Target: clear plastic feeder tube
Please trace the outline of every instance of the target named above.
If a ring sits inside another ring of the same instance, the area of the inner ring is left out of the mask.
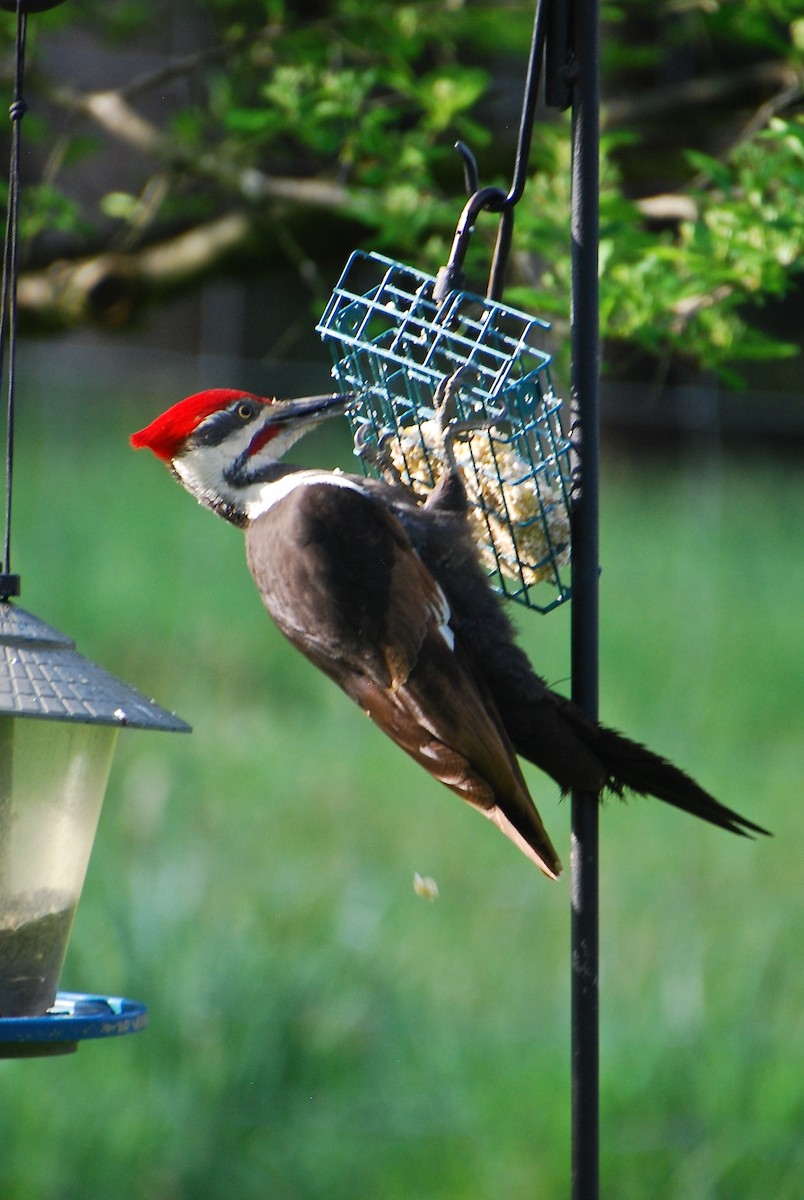
[[[43,1014],[53,1005],[74,917],[81,894],[119,730],[112,726],[4,716],[0,716],[0,1017]]]

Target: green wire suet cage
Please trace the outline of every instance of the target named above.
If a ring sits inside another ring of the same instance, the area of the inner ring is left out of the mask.
[[[465,483],[482,558],[498,591],[532,608],[546,612],[569,599],[570,509],[572,486],[571,444],[562,424],[562,404],[552,390],[549,355],[543,348],[547,324],[493,300],[453,289],[440,301],[434,298],[435,278],[375,253],[353,252],[317,328],[332,351],[338,389],[358,394],[350,416],[356,447],[366,469],[409,486],[422,500],[437,482],[446,464],[436,430],[434,396],[439,386],[460,371],[460,384],[455,389],[455,418],[471,429],[454,442],[453,453]]]

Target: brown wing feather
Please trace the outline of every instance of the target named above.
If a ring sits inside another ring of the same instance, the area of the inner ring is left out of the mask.
[[[551,878],[560,873],[561,864],[532,801],[510,744],[499,726],[493,706],[486,708],[473,678],[463,670],[457,657],[445,646],[439,633],[431,631],[422,648],[422,653],[404,686],[394,691],[380,687],[366,676],[356,675],[338,682],[383,730],[430,773],[492,821]]]
[[[296,488],[265,517],[257,519],[246,531],[248,564],[270,614],[295,646],[349,694],[386,734],[432,774],[492,820],[551,877],[559,873],[561,866],[529,795],[516,758],[491,701],[467,667],[459,646],[452,648],[446,622],[449,614],[444,594],[416,553],[396,517],[366,495],[325,484]]]

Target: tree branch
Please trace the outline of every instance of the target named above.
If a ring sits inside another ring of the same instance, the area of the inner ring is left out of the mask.
[[[674,224],[686,221],[695,221],[698,217],[699,210],[697,201],[690,196],[680,193],[664,193],[641,198],[634,201],[635,206],[638,210],[649,222]]]
[[[250,214],[236,211],[164,241],[131,253],[107,253],[70,262],[58,262],[43,270],[23,274],[18,281],[17,300],[21,323],[25,329],[39,332],[67,329],[89,321],[117,329],[129,324],[135,315],[154,300],[189,288],[244,251],[258,238],[259,230]]]
[[[742,66],[734,71],[716,73],[633,94],[624,98],[604,101],[603,122],[608,129],[640,124],[679,110],[692,107],[700,108],[733,101],[735,97],[748,104],[747,98],[758,91],[787,89],[797,82],[796,73],[787,62],[773,60]]]
[[[194,73],[200,68],[204,68],[216,63],[225,62],[241,50],[244,45],[251,44],[251,39],[244,34],[223,44],[217,44],[189,54],[174,58],[158,68],[140,74],[121,87],[120,91],[123,96],[130,98]],[[280,26],[266,28],[263,32],[263,38],[275,37],[280,30]]]
[[[255,167],[239,168],[214,150],[195,156],[141,115],[128,102],[121,91],[113,90],[83,93],[62,85],[50,90],[50,98],[62,107],[89,117],[109,135],[142,153],[172,167],[214,182],[230,195],[244,203],[251,205],[274,201],[344,211],[353,210],[359,201],[359,195],[340,184],[319,178],[272,176]]]
[[[752,116],[739,133],[719,155],[721,160],[725,160],[744,143],[767,127],[775,116],[792,106],[803,95],[804,87],[800,79],[794,78],[786,86],[758,107]],[[700,190],[708,184],[710,177],[706,171],[701,171],[693,178],[688,186],[694,190]]]

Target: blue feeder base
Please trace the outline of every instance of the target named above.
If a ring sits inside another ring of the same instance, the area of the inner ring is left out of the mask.
[[[0,1018],[0,1059],[63,1055],[75,1052],[79,1041],[117,1036],[138,1032],[147,1026],[147,1007],[141,1003],[122,998],[70,993],[57,994],[55,1005],[42,1016]]]

